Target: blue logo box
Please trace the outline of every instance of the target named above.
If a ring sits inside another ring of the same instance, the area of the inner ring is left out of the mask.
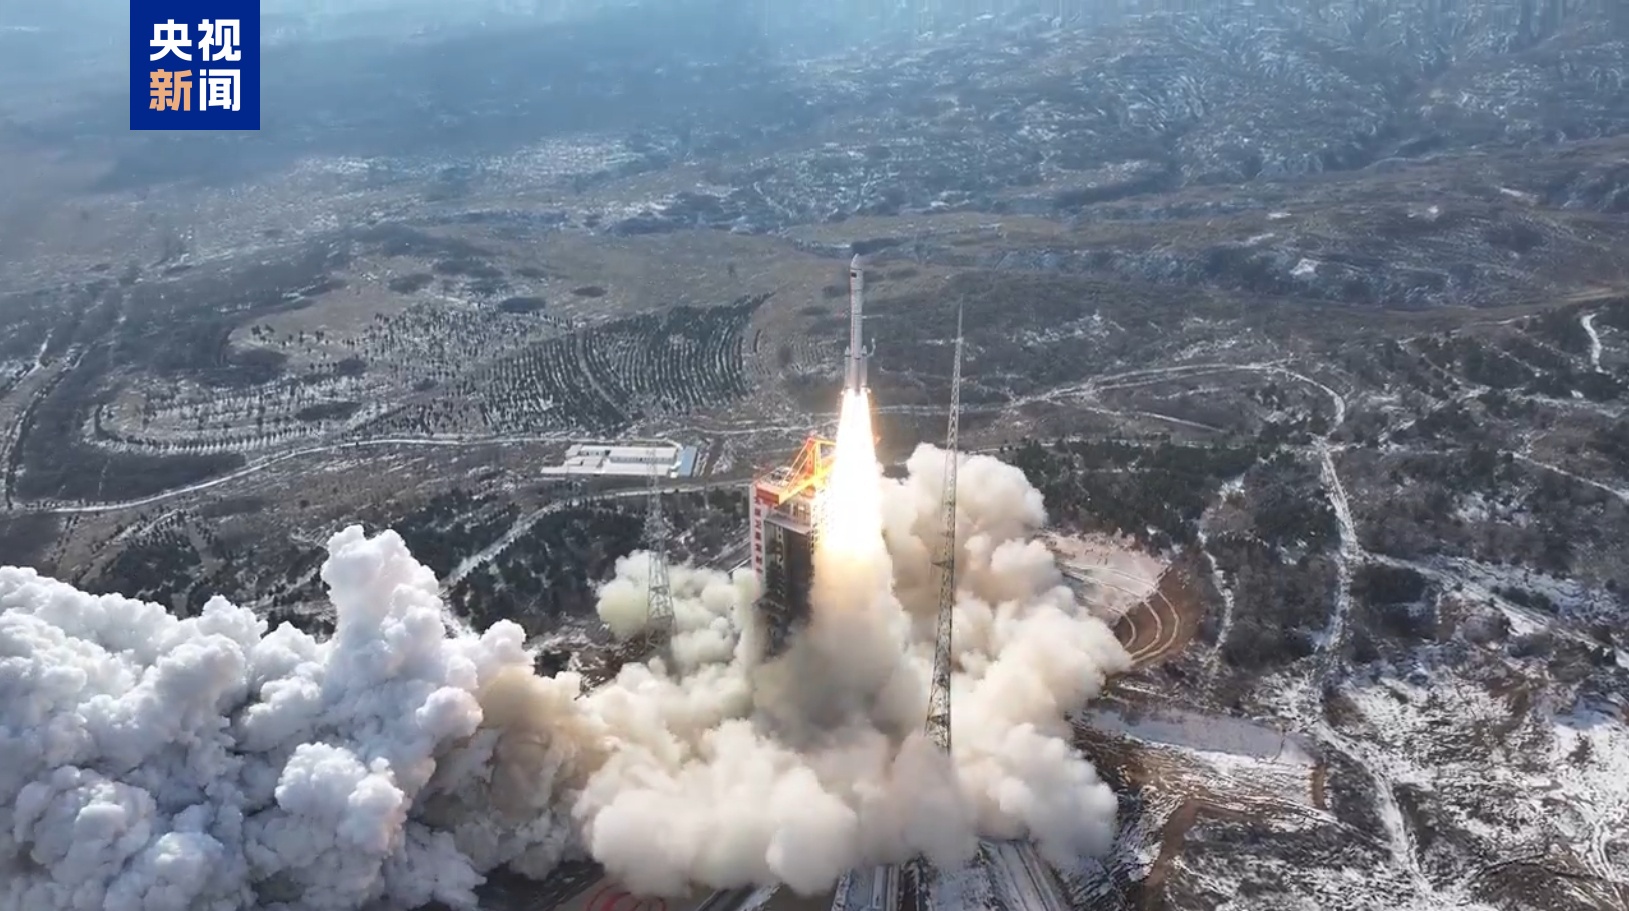
[[[130,0],[130,130],[260,130],[260,0]]]

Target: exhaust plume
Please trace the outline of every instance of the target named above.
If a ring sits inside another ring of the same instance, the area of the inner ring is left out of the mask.
[[[820,550],[834,565],[838,562],[877,564],[883,555],[880,469],[876,457],[868,389],[844,392],[841,405],[833,465],[824,496]]]
[[[519,626],[501,621],[482,634],[446,632],[434,577],[391,531],[369,538],[354,526],[332,537],[322,574],[338,617],[335,635],[323,642],[215,597],[197,618],[177,619],[159,605],[85,593],[24,568],[0,571],[0,908],[171,911],[250,908],[355,909],[378,898],[409,908],[434,899],[468,909],[483,873],[503,864],[539,877],[566,856],[588,853],[631,890],[657,894],[779,880],[804,893],[827,887],[848,867],[924,854],[944,864],[971,855],[978,836],[1032,836],[1049,859],[1105,850],[1114,831],[1114,796],[1070,744],[1067,718],[1130,661],[1104,625],[1075,602],[1035,532],[1045,520],[1040,496],[1016,469],[984,456],[961,456],[953,758],[946,760],[922,737],[937,587],[929,560],[938,536],[942,450],[921,446],[900,482],[879,479],[863,394],[855,416],[846,413],[838,452],[857,438],[860,461],[835,467],[827,537],[818,555],[814,617],[783,657],[762,662],[751,573],[674,568],[675,633],[671,657],[627,666],[613,682],[587,693],[577,674],[537,677]],[[643,624],[647,554],[622,558],[598,602],[603,620],[624,635]]]

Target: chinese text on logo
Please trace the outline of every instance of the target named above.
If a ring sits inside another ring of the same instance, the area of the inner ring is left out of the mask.
[[[132,130],[259,130],[260,51],[259,0],[131,0],[131,76],[130,125]]]

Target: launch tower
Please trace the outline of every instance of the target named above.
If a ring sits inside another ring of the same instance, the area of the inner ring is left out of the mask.
[[[750,541],[752,565],[761,589],[759,609],[767,631],[766,657],[773,657],[783,651],[792,634],[808,620],[814,573],[814,556],[822,521],[822,507],[836,448],[834,441],[812,436],[808,438],[791,464],[775,468],[753,481],[750,517]],[[860,395],[867,387],[867,362],[869,354],[863,340],[864,259],[856,252],[849,265],[849,339],[844,355],[844,395]]]
[[[779,466],[758,478],[753,485],[750,516],[752,565],[761,587],[759,607],[768,633],[765,658],[781,653],[793,632],[809,619],[810,595],[814,574],[814,554],[820,528],[822,502],[835,451],[834,442],[811,435],[790,465]]]

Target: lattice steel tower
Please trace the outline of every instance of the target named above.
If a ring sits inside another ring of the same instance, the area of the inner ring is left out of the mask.
[[[956,536],[960,386],[962,373],[963,333],[962,307],[958,305],[957,330],[946,439],[940,551],[934,563],[940,573],[940,583],[933,669],[926,729],[929,736],[943,753],[949,754],[951,746],[950,666],[956,577]]]
[[[669,582],[669,570],[667,548],[668,534],[661,503],[661,490],[658,480],[664,473],[659,464],[652,461],[649,483],[647,511],[644,531],[650,562],[648,582],[648,604],[645,634],[647,643],[654,648],[665,644],[671,636],[674,622],[673,605]]]

